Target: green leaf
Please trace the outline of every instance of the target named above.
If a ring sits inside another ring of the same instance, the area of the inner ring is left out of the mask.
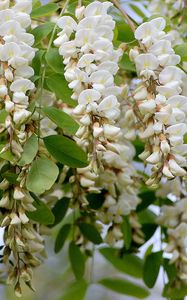
[[[74,283],[66,287],[65,292],[65,294],[58,300],[74,300],[72,299],[79,300],[84,300],[85,298],[86,293],[88,286],[88,284],[83,280],[79,280]]]
[[[38,0],[33,0],[32,3],[32,5],[33,9],[37,8],[41,6],[41,2]]]
[[[147,256],[145,260],[144,268],[143,273],[143,279],[146,285],[150,288],[152,288],[155,284],[159,273],[160,267],[162,263],[162,256],[163,252],[161,251],[157,251],[159,252],[154,252]]]
[[[124,22],[117,22],[116,25],[118,32],[118,36],[117,38],[118,40],[126,43],[131,42],[135,40],[134,34],[132,30],[129,25]]]
[[[35,44],[34,44],[35,46],[41,43],[41,41],[49,35],[52,31],[55,25],[55,24],[51,22],[47,22],[47,23],[40,25],[39,25],[32,30],[31,33],[34,35],[35,39]]]
[[[75,101],[71,99],[72,93],[71,89],[68,86],[68,84],[65,78],[62,74],[54,74],[46,78],[46,84],[50,91],[54,92],[55,93],[57,98],[62,100],[64,102],[73,107],[77,106]]]
[[[48,159],[44,158],[38,158],[33,162],[30,170],[28,174],[26,182],[26,186],[28,190],[37,194],[41,194],[48,190],[52,187],[56,180],[58,176],[59,172],[58,168],[55,163]]]
[[[34,70],[35,75],[39,77],[40,79],[41,67],[41,66],[43,62],[43,58],[46,52],[45,50],[41,50],[41,49],[37,51],[34,58],[32,62],[32,67]]]
[[[100,191],[102,192],[98,194],[92,193],[87,194],[87,196],[86,197],[89,203],[89,207],[92,209],[97,210],[101,208],[105,200],[105,191]]]
[[[79,168],[86,167],[88,163],[87,162],[87,156],[85,152],[76,144],[76,142],[66,137],[58,135],[50,135],[52,136],[45,137],[44,140],[45,145],[50,154],[58,161],[64,164],[73,168]]]
[[[55,73],[64,73],[64,66],[62,56],[59,55],[59,50],[56,48],[50,48],[46,53],[45,58],[47,63],[50,67]]]
[[[53,13],[54,12],[58,10],[59,6],[57,4],[53,3],[48,3],[50,4],[43,5],[34,9],[33,10],[31,14],[31,18],[34,18],[43,17]]]
[[[77,279],[81,279],[83,277],[85,269],[85,259],[79,247],[72,241],[69,246],[69,256],[72,268],[73,271],[76,278]]]
[[[166,284],[164,288],[163,295],[165,298],[169,298],[173,300],[175,300],[184,299],[187,294],[187,286],[186,284],[181,282],[177,282],[174,286],[174,284],[170,285],[170,283]]]
[[[130,248],[132,239],[132,232],[128,217],[126,215],[123,219],[123,222],[121,224],[121,230],[123,234],[124,241],[125,247],[128,250]]]
[[[53,208],[52,211],[55,217],[55,223],[54,221],[53,226],[55,226],[60,223],[65,216],[69,206],[70,199],[66,197],[65,197],[61,199],[57,201],[57,202]]]
[[[8,115],[8,113],[5,109],[1,109],[3,110],[0,110],[0,123],[4,123]]]
[[[76,221],[77,220],[81,217],[80,210],[77,208],[75,208],[75,209],[65,216],[64,220],[62,222],[63,226],[65,224],[71,224],[73,225]]]
[[[183,61],[187,61],[187,43],[182,43],[184,44],[178,45],[175,47],[175,53],[181,56],[182,60]]]
[[[53,214],[49,208],[44,202],[40,201],[40,200],[35,194],[31,193],[31,195],[35,201],[34,201],[33,205],[35,206],[36,210],[36,211],[26,213],[29,218],[30,219],[41,224],[46,225],[53,224],[53,223],[55,219]]]
[[[1,152],[6,145],[6,143],[2,143],[0,146],[0,158],[4,159],[5,160],[13,162],[14,160],[14,156],[10,150],[3,151],[1,154]]]
[[[100,234],[94,225],[86,223],[81,223],[78,225],[81,232],[87,239],[95,244],[99,244],[103,242],[102,238],[101,238]]]
[[[154,224],[155,222],[156,217],[157,217],[155,213],[148,209],[141,211],[138,213],[139,222],[142,224]]]
[[[143,210],[147,208],[148,206],[156,201],[156,196],[154,191],[152,191],[148,190],[148,191],[143,192],[139,194],[139,196],[142,200],[140,204],[137,206],[137,210],[138,212]]]
[[[124,254],[120,259],[118,250],[111,248],[105,247],[107,248],[102,248],[100,249],[100,253],[119,271],[129,275],[137,278],[141,278],[143,273],[143,264],[142,260],[138,257],[132,254]]]
[[[57,253],[62,249],[67,238],[71,229],[71,225],[69,224],[65,224],[65,226],[64,224],[60,230],[59,230],[55,243],[55,253]]]
[[[38,139],[36,135],[34,133],[27,141],[24,146],[23,151],[21,158],[18,163],[19,166],[23,166],[32,162],[36,155],[38,151]]]
[[[43,110],[44,114],[59,127],[66,131],[68,134],[73,135],[76,133],[79,127],[78,123],[70,116],[61,110],[54,107],[44,107]]]
[[[164,258],[163,261],[163,266],[165,271],[166,271],[168,278],[171,284],[176,278],[176,276],[177,270],[175,264],[171,264],[169,259]]]
[[[18,175],[9,171],[8,171],[4,173],[3,172],[2,177],[7,179],[10,184],[16,184],[14,185],[18,184],[17,177],[18,179]]]
[[[136,69],[134,64],[131,60],[130,62],[129,56],[125,53],[124,53],[121,60],[120,60],[119,64],[120,68],[126,71],[135,72],[136,72]]]
[[[98,283],[109,289],[115,292],[122,294],[131,296],[136,297],[139,299],[141,299],[146,298],[149,294],[149,292],[141,286],[133,283],[125,279],[111,278],[107,278],[100,280]]]

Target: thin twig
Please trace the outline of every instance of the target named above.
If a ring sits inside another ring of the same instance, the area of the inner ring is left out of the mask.
[[[132,30],[134,33],[136,29],[136,25],[135,24],[131,19],[126,12],[121,6],[117,0],[111,0],[111,1],[121,13],[123,15],[131,29],[132,29]],[[139,41],[137,42],[139,43],[141,50],[142,48],[142,51],[146,52],[145,46]]]
[[[82,5],[82,0],[78,0],[78,7],[81,7]]]
[[[111,0],[111,1],[122,14],[125,18],[127,22],[131,28],[134,33],[136,29],[136,27],[134,23],[130,18],[123,8],[122,8],[117,0]]]

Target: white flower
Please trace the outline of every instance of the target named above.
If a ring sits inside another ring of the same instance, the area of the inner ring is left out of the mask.
[[[148,70],[155,70],[157,69],[159,64],[158,60],[155,55],[147,53],[148,54],[140,54],[140,55],[136,57],[135,61],[136,65],[138,71],[142,71],[147,69]]]
[[[62,16],[62,17],[58,19],[57,24],[59,28],[63,29],[63,32],[67,34],[69,37],[71,33],[76,30],[77,26],[77,24],[73,18],[69,16]]]
[[[69,41],[64,43],[60,46],[59,51],[60,55],[64,56],[64,58],[68,58],[72,56],[76,55],[77,51],[76,49],[75,42],[73,41]]]
[[[9,6],[10,1],[8,0],[1,0],[0,5],[0,10],[4,10],[10,7]]]
[[[178,165],[174,159],[170,159],[168,162],[169,168],[174,175],[177,176],[182,176],[186,175],[186,171]]]
[[[95,60],[95,55],[93,54],[86,54],[82,56],[78,62],[77,67],[80,68],[85,68],[86,73],[89,74],[97,69],[96,65],[93,63]]]
[[[101,71],[97,71],[91,74],[90,78],[90,82],[93,84],[93,88],[101,92],[105,90],[105,88],[111,86],[113,84],[114,80],[113,76],[108,71],[102,70],[103,71],[99,70]]]
[[[34,89],[34,85],[30,80],[26,79],[18,79],[16,80],[11,84],[10,89],[12,92],[21,92],[25,93],[29,90],[33,90]]]
[[[101,95],[97,90],[92,89],[89,89],[82,91],[78,99],[79,104],[87,104],[91,103],[95,101],[97,102],[100,99]]]
[[[139,104],[139,108],[141,112],[143,115],[149,113],[151,114],[155,112],[156,105],[155,100],[151,99],[147,101],[146,100],[142,102]]]
[[[107,124],[106,123],[103,127],[105,137],[110,139],[111,138],[113,139],[114,138],[119,134],[120,130],[120,128],[112,125]]]
[[[103,115],[110,119],[115,119],[119,114],[119,108],[118,110],[119,104],[116,97],[111,95],[103,99],[98,106],[97,111],[102,112]]]
[[[32,113],[24,109],[21,110],[16,110],[18,111],[14,112],[13,120],[15,123],[16,124],[25,122],[25,120],[27,120],[30,116],[31,114]]]
[[[107,11],[113,4],[109,2],[104,2],[102,3],[98,1],[94,1],[94,2],[87,6],[85,9],[84,13],[85,17],[93,16],[97,16],[101,15],[103,16],[107,15]]]

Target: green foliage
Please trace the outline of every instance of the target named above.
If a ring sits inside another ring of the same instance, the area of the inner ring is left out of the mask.
[[[176,266],[173,264],[171,264],[169,259],[164,258],[163,261],[163,266],[165,271],[166,271],[168,278],[171,284],[176,278],[176,274],[177,276],[176,271],[177,273]]]
[[[118,33],[117,39],[122,42],[129,43],[127,42],[131,42],[135,40],[134,34],[132,30],[129,25],[124,22],[125,21],[119,21],[121,22],[117,22],[116,25]]]
[[[99,281],[99,283],[105,287],[115,292],[125,295],[136,297],[139,299],[143,299],[147,297],[149,294],[149,292],[141,286],[133,283],[125,279],[113,278],[106,278]]]
[[[55,93],[57,98],[62,100],[64,102],[73,107],[75,107],[76,104],[74,100],[71,99],[72,92],[70,88],[69,89],[68,84],[63,74],[53,74],[46,78],[46,84],[50,91],[54,92]]]
[[[1,174],[1,176],[7,180],[10,184],[18,184],[18,180],[17,182],[18,175],[16,175],[16,174],[9,171],[6,172]]]
[[[75,120],[70,116],[61,110],[54,107],[47,107],[47,106],[42,109],[43,113],[60,128],[64,130],[67,134],[74,135],[78,129],[79,127],[79,126]]]
[[[66,197],[63,198],[57,201],[55,205],[52,210],[53,213],[55,217],[55,222],[54,220],[53,226],[55,226],[61,222],[65,216],[69,206],[70,199]]]
[[[46,52],[45,59],[50,68],[56,73],[64,74],[64,66],[62,56],[59,55],[59,52],[57,48],[51,48]]]
[[[76,142],[66,137],[58,135],[52,135],[45,138],[44,137],[44,142],[46,147],[49,152],[57,161],[62,163],[73,168],[79,168],[86,167],[87,165],[87,156],[85,152],[76,144]]]
[[[69,224],[65,224],[65,226],[64,224],[60,230],[59,230],[55,243],[55,253],[57,253],[61,251],[67,238],[69,234],[71,229],[71,225]]]
[[[123,234],[124,244],[126,249],[128,250],[130,248],[132,239],[132,233],[131,226],[129,222],[129,220],[127,216],[124,216],[123,221],[121,224],[121,229]]]
[[[72,299],[80,300],[84,300],[85,298],[85,296],[88,286],[87,282],[82,279],[83,280],[79,280],[74,283],[70,284],[66,289],[65,293],[64,294],[59,300],[74,300]]]
[[[173,300],[177,300],[184,299],[187,294],[187,285],[185,283],[179,282],[178,283],[176,282],[177,283],[172,285],[169,283],[165,285],[163,293],[163,297],[168,298]]]
[[[124,254],[121,258],[118,250],[114,248],[110,248],[106,247],[107,248],[102,248],[100,249],[100,253],[118,270],[123,273],[127,274],[136,278],[141,278],[143,273],[143,264],[142,260],[138,257],[132,254]]]
[[[136,69],[134,63],[131,61],[130,60],[127,54],[125,53],[124,53],[121,60],[120,59],[119,65],[121,69],[127,71],[132,72],[136,72]]]
[[[34,193],[31,193],[32,198],[33,196],[34,201],[33,205],[35,206],[36,210],[32,212],[28,212],[27,215],[30,219],[41,224],[46,225],[53,224],[55,219],[53,214],[46,204],[39,199]]]
[[[29,172],[27,177],[26,184],[27,189],[32,192],[37,194],[41,194],[48,190],[52,187],[56,180],[58,176],[59,172],[58,168],[54,162],[46,158],[37,158],[32,164]]]
[[[47,23],[40,25],[39,25],[33,29],[31,33],[34,35],[35,39],[35,46],[38,46],[42,41],[44,39],[51,33],[55,25],[55,24],[51,22],[47,22]]]
[[[34,133],[26,142],[24,146],[22,155],[18,163],[19,166],[23,166],[31,163],[34,159],[35,158],[38,151],[38,139],[36,135]]]
[[[94,244],[98,244],[102,243],[102,239],[99,232],[98,231],[94,225],[86,223],[81,223],[79,224],[78,225],[80,230],[83,235],[84,236],[90,241],[94,243]]]
[[[8,113],[5,109],[1,109],[0,112],[0,123],[4,123],[6,119],[7,115],[8,117]]]
[[[85,258],[80,249],[76,244],[72,241],[69,246],[69,256],[71,264],[72,269],[77,280],[81,279],[84,275],[85,269]]]
[[[139,194],[139,198],[140,197],[142,201],[141,202],[137,207],[137,210],[138,212],[143,210],[147,208],[150,204],[152,204],[156,201],[156,197],[155,192],[150,190],[147,190]]]
[[[187,43],[182,43],[184,44],[177,45],[175,48],[175,53],[181,56],[182,61],[187,61]]]
[[[33,18],[44,17],[49,15],[52,14],[52,13],[57,11],[59,7],[57,4],[53,3],[51,3],[37,7],[32,10],[31,17]]]
[[[0,158],[1,158],[7,161],[13,162],[14,160],[14,156],[11,152],[10,150],[3,151],[3,149],[6,145],[6,143],[4,142],[0,144]]]
[[[163,252],[161,251],[157,251],[159,252],[153,252],[150,254],[146,256],[144,267],[143,276],[144,281],[146,285],[150,288],[152,288],[155,284],[159,273],[160,267],[162,263],[162,256]]]

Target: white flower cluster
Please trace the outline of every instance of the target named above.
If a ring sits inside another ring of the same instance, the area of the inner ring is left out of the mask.
[[[143,243],[144,240],[142,235],[141,226],[138,222],[134,213],[137,206],[141,201],[138,195],[139,180],[138,175],[133,165],[133,157],[135,154],[135,150],[131,143],[123,141],[123,143],[119,141],[111,145],[117,150],[116,153],[108,150],[104,153],[103,158],[104,171],[100,175],[97,181],[98,186],[104,189],[105,196],[105,200],[102,207],[102,210],[98,212],[98,217],[102,223],[106,224],[110,224],[107,234],[106,241],[113,245],[118,240],[122,239],[123,235],[121,231],[121,227],[120,225],[123,221],[123,216],[129,215],[129,220],[132,228],[134,229],[132,239],[138,243]]]
[[[32,0],[16,0],[14,1],[4,0],[0,2],[0,97],[1,107],[5,114],[5,122],[1,124],[0,132],[4,132],[7,139],[6,144],[2,151],[9,149],[14,155],[15,159],[12,166],[15,176],[17,175],[17,183],[11,184],[5,179],[0,182],[0,188],[3,192],[3,196],[0,200],[1,216],[1,226],[4,230],[3,262],[7,264],[8,272],[8,283],[15,285],[16,296],[21,296],[21,291],[20,280],[26,282],[31,288],[32,268],[40,264],[40,260],[37,256],[44,251],[43,239],[38,232],[38,228],[27,216],[27,212],[31,212],[35,210],[33,203],[33,199],[24,187],[25,179],[25,173],[28,169],[28,166],[21,167],[17,168],[17,163],[23,151],[22,147],[28,139],[31,134],[26,126],[27,121],[31,114],[28,110],[29,100],[28,91],[33,90],[35,86],[30,79],[34,74],[33,69],[29,66],[35,54],[35,50],[32,47],[34,40],[34,35],[27,33],[26,29],[30,26],[31,22],[30,14],[32,9]],[[2,162],[1,168],[4,163]]]
[[[166,24],[165,20],[160,17],[142,24],[135,30],[135,37],[142,46],[140,51],[138,48],[130,50],[130,57],[135,63],[137,72],[141,79],[141,83],[133,94],[134,103],[133,106],[135,114],[139,123],[139,134],[140,138],[146,141],[145,150],[140,156],[145,162],[153,165],[151,178],[146,182],[151,185],[157,184],[163,175],[170,179],[176,176],[183,176],[187,174],[184,168],[187,164],[186,158],[187,148],[183,141],[184,136],[187,131],[187,98],[181,95],[183,86],[184,72],[176,66],[180,61],[180,56],[176,55],[171,44],[172,34],[164,32]]]
[[[44,241],[39,232],[39,228],[30,221],[25,212],[31,212],[37,210],[33,205],[33,200],[28,191],[18,185],[14,187],[5,179],[0,183],[0,187],[3,192],[3,196],[0,201],[0,207],[7,211],[1,217],[1,225],[4,229],[3,261],[8,267],[8,274],[7,283],[15,286],[15,293],[19,298],[21,295],[21,287],[20,282],[23,281],[30,285],[32,279],[33,273],[32,269],[40,265],[41,261],[39,256],[43,255],[44,251]],[[11,259],[12,264],[9,263]]]
[[[180,279],[187,282],[187,198],[183,198],[177,201],[171,206],[163,206],[161,215],[158,219],[158,223],[166,227],[167,227],[167,245],[165,249],[165,252],[173,254],[169,262],[175,264],[177,269],[177,274]]]
[[[57,22],[58,26],[63,30],[58,34],[58,38],[54,41],[55,45],[59,47],[59,53],[64,57],[65,71],[64,76],[69,83],[69,87],[73,89],[73,93],[72,98],[78,101],[78,104],[74,110],[74,114],[79,120],[81,125],[76,134],[78,138],[78,143],[90,153],[90,163],[91,169],[96,171],[99,165],[100,158],[105,151],[110,148],[111,141],[113,141],[118,137],[120,130],[115,124],[120,112],[117,97],[121,92],[121,88],[114,85],[114,76],[118,70],[118,63],[119,59],[122,54],[122,50],[114,50],[113,43],[113,31],[115,24],[111,16],[107,14],[107,10],[112,4],[108,2],[102,2],[95,1],[86,7],[81,7],[77,9],[76,14],[79,23],[69,16],[63,16]],[[92,177],[90,180],[90,186],[94,185],[94,179],[92,184]],[[83,184],[87,185],[89,177]]]
[[[10,1],[1,1],[0,6],[0,100],[3,105],[7,115],[5,123],[1,124],[0,132],[7,131],[9,135],[8,143],[2,151],[10,148],[17,158],[20,157],[22,150],[22,145],[25,141],[27,136],[24,123],[30,116],[32,114],[28,111],[29,101],[29,97],[27,96],[27,92],[34,89],[34,84],[28,79],[34,75],[33,69],[29,66],[35,54],[35,51],[32,47],[34,40],[33,35],[26,32],[26,28],[31,25],[30,13],[32,9],[32,0],[15,0],[13,5],[11,6]]]

